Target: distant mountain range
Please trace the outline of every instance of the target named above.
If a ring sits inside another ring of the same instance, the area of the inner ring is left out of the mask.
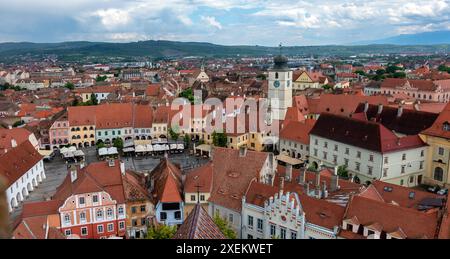
[[[85,42],[77,42],[49,43],[32,43],[28,42],[12,43],[0,43],[0,62],[36,59],[51,55],[57,55],[59,60],[70,61],[97,60],[103,58],[109,58],[114,57],[138,59],[144,57],[156,58],[197,56],[204,57],[225,57],[248,56],[260,56],[276,54],[280,51],[276,47],[254,46],[225,46],[208,43],[196,42],[154,41],[145,41],[125,43]],[[331,45],[327,46],[302,46],[284,47],[282,52],[286,55],[296,55],[309,56],[313,55],[330,56],[345,56],[361,54],[367,54],[414,53],[432,53],[439,52],[450,53],[450,45],[410,45],[406,46],[386,45],[376,45],[344,46]]]
[[[450,31],[442,31],[426,32],[414,34],[404,34],[379,40],[358,42],[354,45],[369,44],[383,44],[406,45],[431,45],[446,44],[450,44]]]

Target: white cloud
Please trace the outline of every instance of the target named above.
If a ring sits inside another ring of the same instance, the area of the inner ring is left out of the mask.
[[[216,28],[220,30],[222,29],[222,27],[221,23],[217,21],[215,17],[209,16],[201,16],[201,20],[207,24],[209,26]]]
[[[100,10],[96,11],[93,15],[98,16],[100,19],[102,24],[106,27],[122,26],[126,25],[131,21],[130,16],[128,12],[124,10],[114,9],[107,9],[105,10]]]

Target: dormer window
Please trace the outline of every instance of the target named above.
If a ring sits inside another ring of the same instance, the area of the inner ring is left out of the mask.
[[[450,123],[446,122],[443,124],[443,130],[446,131],[450,131]]]

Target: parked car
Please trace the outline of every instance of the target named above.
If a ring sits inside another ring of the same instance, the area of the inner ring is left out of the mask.
[[[439,195],[447,195],[448,193],[448,188],[444,188],[440,189],[437,193]]]

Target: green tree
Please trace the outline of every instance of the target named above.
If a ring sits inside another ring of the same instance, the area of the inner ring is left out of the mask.
[[[227,145],[227,137],[225,133],[218,133],[214,131],[212,135],[213,143],[214,146],[221,147],[226,147]]]
[[[344,166],[339,166],[338,168],[338,172],[337,172],[339,177],[348,178],[348,171],[347,166],[343,165]]]
[[[102,141],[98,141],[96,145],[97,149],[100,149],[106,147],[105,143]]]
[[[175,141],[177,141],[179,138],[180,134],[179,134],[177,129],[169,128],[169,134],[171,139]]]
[[[185,134],[184,137],[184,142],[187,148],[188,146],[189,148],[190,142],[191,144],[191,139],[189,135],[187,134]]]
[[[68,82],[63,86],[66,88],[72,90],[75,88],[74,84],[72,82]]]
[[[406,73],[402,72],[396,72],[392,74],[392,77],[395,78],[406,78]]]
[[[440,65],[438,68],[438,70],[442,72],[446,72],[450,73],[450,67],[448,67],[444,65]]]
[[[122,139],[120,138],[116,138],[113,143],[113,146],[119,149],[123,149],[124,145],[124,143]]]
[[[13,127],[18,127],[25,124],[26,123],[22,120],[18,121],[16,121],[13,125]]]
[[[236,239],[237,237],[236,232],[232,229],[229,226],[229,224],[227,220],[222,218],[217,214],[213,217],[214,222],[227,239]]]
[[[94,105],[98,105],[98,101],[96,95],[93,93],[92,92],[90,99],[90,100],[93,106]]]
[[[106,81],[107,77],[108,76],[102,76],[98,75],[96,78],[96,82],[102,82]]]
[[[389,65],[386,69],[386,73],[393,74],[397,72],[398,71],[402,71],[403,69],[399,67],[392,65],[390,67]]]
[[[366,76],[366,73],[365,72],[361,70],[354,71],[356,72],[354,73],[358,74],[362,76]]]
[[[157,225],[159,226],[153,226],[148,228],[147,237],[147,239],[170,239],[175,235],[177,230],[176,227],[177,226]]]
[[[180,97],[188,99],[193,105],[194,101],[194,94],[192,88],[188,88],[186,89],[180,93]]]
[[[385,74],[387,72],[383,69],[380,69],[376,71],[376,74],[379,76],[381,76]]]

